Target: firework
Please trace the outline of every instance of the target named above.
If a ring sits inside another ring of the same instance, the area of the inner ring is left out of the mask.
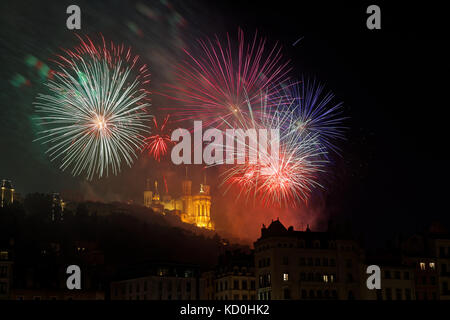
[[[274,99],[279,100],[284,100],[283,105],[283,111],[290,114],[291,120],[286,122],[288,131],[295,131],[301,134],[313,134],[317,136],[323,148],[334,152],[339,153],[339,149],[335,143],[338,140],[342,140],[346,137],[344,136],[345,128],[343,124],[345,117],[342,116],[343,110],[343,103],[333,103],[334,97],[333,93],[324,91],[324,86],[314,80],[304,80],[300,82],[292,83],[286,85],[282,85],[282,89],[278,91],[278,96]]]
[[[162,94],[180,102],[184,106],[182,111],[177,110],[177,115],[183,119],[202,119],[206,126],[223,124],[223,120],[230,122],[241,123],[247,121],[248,112],[245,101],[250,101],[254,108],[261,92],[265,92],[270,97],[273,93],[271,84],[287,80],[290,69],[287,62],[283,62],[280,45],[269,47],[265,39],[259,38],[257,32],[250,42],[245,42],[243,30],[239,29],[237,42],[227,34],[226,41],[221,42],[217,36],[213,39],[198,40],[198,46],[191,51],[184,50],[187,58],[184,62],[177,66],[177,85],[168,85],[166,91]]]
[[[250,197],[266,206],[275,205],[295,206],[301,202],[307,202],[312,190],[320,185],[318,176],[324,171],[324,167],[327,162],[326,157],[327,152],[320,143],[319,134],[290,129],[296,119],[292,113],[286,112],[283,102],[279,104],[274,112],[265,104],[258,116],[254,116],[248,103],[252,121],[247,122],[246,129],[278,129],[280,133],[279,140],[280,151],[275,153],[267,148],[260,148],[258,143],[250,140],[245,144],[249,151],[256,146],[260,161],[252,164],[248,160],[243,164],[234,165],[223,173],[223,185],[227,186],[225,192],[235,185],[239,191],[238,197],[245,196],[248,201]],[[272,144],[269,139],[268,145]]]
[[[124,161],[130,167],[136,157],[136,151],[143,145],[144,133],[148,131],[146,123],[150,116],[147,112],[149,93],[144,87],[149,81],[149,74],[146,65],[138,65],[138,56],[131,55],[131,49],[111,43],[107,45],[103,37],[101,43],[97,45],[88,38],[78,37],[81,43],[72,50],[63,49],[63,53],[57,56],[53,61],[57,67],[53,78],[46,83],[50,93],[40,93],[35,103],[38,116],[45,129],[40,132],[38,140],[48,146],[47,153],[52,161],[59,160],[62,171],[70,168],[73,175],[85,174],[87,178],[108,176],[110,172],[117,175]]]
[[[168,114],[164,120],[161,126],[158,125],[156,118],[153,118],[154,122],[154,128],[151,135],[145,139],[145,144],[142,151],[147,151],[153,158],[159,162],[162,156],[163,156],[167,153],[169,145],[173,144],[170,137],[166,132],[166,127],[170,116]]]

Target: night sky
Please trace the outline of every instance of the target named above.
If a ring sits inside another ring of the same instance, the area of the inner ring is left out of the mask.
[[[446,202],[448,168],[445,156],[448,100],[440,99],[448,84],[449,64],[444,49],[444,30],[436,26],[438,8],[427,8],[412,5],[362,1],[357,4],[316,1],[251,1],[205,1],[189,4],[185,1],[142,1],[155,15],[151,18],[144,16],[137,8],[138,1],[110,1],[109,5],[85,1],[40,1],[25,3],[7,0],[0,3],[1,102],[0,113],[0,178],[10,178],[19,193],[62,191],[78,192],[88,198],[107,201],[133,198],[140,199],[145,176],[157,177],[159,171],[164,171],[174,184],[184,169],[151,163],[148,159],[139,159],[132,168],[126,168],[116,177],[90,182],[61,171],[44,154],[45,149],[33,140],[39,127],[33,117],[33,102],[37,93],[43,89],[43,81],[36,69],[26,64],[26,55],[32,55],[45,62],[61,47],[70,47],[77,43],[73,31],[65,29],[66,6],[78,3],[82,12],[82,34],[94,35],[100,32],[107,38],[130,45],[150,65],[152,76],[152,90],[157,91],[162,84],[173,80],[173,67],[180,55],[180,49],[199,37],[236,32],[239,26],[251,34],[256,30],[273,43],[278,41],[283,47],[285,56],[291,60],[296,76],[306,75],[318,79],[344,103],[348,139],[339,143],[343,157],[336,157],[330,172],[326,190],[315,196],[321,202],[319,214],[321,219],[313,219],[319,228],[328,218],[350,220],[358,231],[380,243],[395,232],[411,232],[434,221],[449,222],[448,211],[442,204]],[[366,29],[366,7],[371,4],[380,4],[382,15],[382,30]],[[10,82],[16,74],[23,75],[30,83],[17,87]],[[169,102],[154,94],[152,103],[156,110]],[[198,181],[203,174],[192,170]],[[232,228],[229,216],[223,223]],[[257,221],[256,229],[265,221]],[[142,31],[132,31],[135,25]],[[250,210],[239,215],[252,214]]]

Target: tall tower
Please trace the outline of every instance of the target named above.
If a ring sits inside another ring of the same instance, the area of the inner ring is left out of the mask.
[[[187,173],[187,166],[186,169],[186,173],[185,178],[182,182],[182,197],[181,197],[183,209],[182,210],[185,215],[187,220],[191,220],[193,217],[194,212],[193,211],[192,195],[191,191],[192,185],[192,181],[188,180]]]
[[[3,207],[14,202],[14,192],[15,190],[12,185],[11,181],[7,180],[2,180],[0,186],[1,184],[0,199],[0,207]]]
[[[52,196],[52,205],[51,220],[54,221],[63,221],[64,219],[64,210],[65,204],[59,193],[53,193]]]
[[[211,201],[210,190],[210,186],[206,184],[206,175],[204,178],[204,183],[200,185],[200,190],[198,195],[194,196],[193,202],[194,204],[194,223],[199,227],[210,229],[215,229],[211,221],[210,213]]]
[[[150,183],[150,179],[147,178],[146,184],[146,188],[144,192],[144,206],[147,206],[145,207],[150,208],[152,204],[153,193],[151,190]]]
[[[155,192],[152,199],[154,202],[159,203],[160,199],[160,196],[158,190],[158,183],[156,179],[154,183],[155,188]]]

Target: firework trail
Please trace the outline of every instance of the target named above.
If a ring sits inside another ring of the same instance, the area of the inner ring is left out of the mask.
[[[41,131],[37,140],[48,146],[47,153],[52,161],[59,160],[62,171],[70,168],[73,175],[85,174],[89,180],[96,176],[100,177],[107,176],[111,172],[116,175],[120,171],[123,161],[130,167],[137,156],[135,152],[142,147],[145,132],[148,132],[147,122],[150,116],[147,112],[149,105],[149,93],[144,86],[150,82],[147,65],[138,65],[138,56],[131,55],[131,49],[111,43],[107,45],[103,36],[100,44],[94,44],[88,36],[84,39],[78,36],[80,44],[72,50],[64,49],[53,61],[57,67],[53,77],[46,84],[49,90],[48,94],[40,93],[35,104],[39,119],[46,129]]]
[[[288,131],[298,131],[305,134],[316,134],[318,137],[323,148],[325,148],[330,152],[334,152],[339,154],[339,149],[334,142],[345,139],[345,128],[343,123],[346,118],[342,116],[343,112],[343,103],[334,103],[334,94],[330,92],[324,92],[324,86],[314,80],[303,80],[300,82],[293,82],[286,85],[281,85],[282,89],[278,90],[278,96],[273,98],[278,102],[283,100],[283,111],[290,114],[291,120],[284,123],[290,127],[284,129]]]
[[[312,190],[317,187],[322,187],[319,181],[320,174],[324,172],[324,167],[327,162],[326,157],[327,151],[320,143],[319,133],[312,133],[291,129],[296,119],[291,112],[286,112],[283,100],[273,111],[267,104],[267,96],[264,94],[262,110],[257,115],[252,112],[251,103],[247,102],[251,120],[246,123],[245,130],[254,129],[258,132],[260,128],[269,131],[274,128],[280,131],[278,136],[268,138],[267,145],[272,145],[272,139],[279,139],[279,152],[274,152],[265,146],[261,147],[260,141],[252,141],[252,135],[245,143],[245,147],[249,149],[248,155],[255,151],[260,159],[255,163],[250,163],[248,156],[244,164],[236,164],[224,171],[222,186],[226,186],[225,193],[233,186],[239,190],[238,197],[244,196],[248,200],[252,198],[266,206],[295,206],[302,202],[307,202]]]
[[[159,162],[161,158],[167,153],[169,146],[173,144],[169,135],[165,130],[169,119],[170,115],[167,115],[164,120],[161,126],[159,126],[155,117],[153,118],[154,124],[154,129],[152,130],[152,134],[145,139],[145,144],[142,151],[147,151],[149,155]]]
[[[290,69],[287,62],[283,62],[280,45],[269,47],[265,39],[259,38],[257,32],[250,42],[245,41],[244,32],[239,28],[237,42],[227,34],[226,41],[221,42],[217,36],[213,39],[198,40],[198,46],[191,51],[184,50],[187,57],[185,61],[177,66],[177,85],[167,85],[167,89],[161,94],[182,103],[183,107],[182,111],[177,110],[177,115],[184,120],[189,119],[202,119],[205,126],[224,124],[222,120],[240,122],[246,121],[248,114],[246,101],[250,101],[255,108],[260,95],[263,91],[270,97],[273,93],[271,84],[287,80]]]

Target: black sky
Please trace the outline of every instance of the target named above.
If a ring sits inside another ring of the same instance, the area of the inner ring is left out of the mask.
[[[448,101],[443,99],[448,81],[449,62],[445,60],[444,41],[448,36],[437,24],[441,7],[410,4],[360,1],[352,4],[340,1],[202,1],[191,5],[174,3],[173,7],[185,17],[189,23],[182,36],[211,35],[215,32],[235,32],[239,26],[250,32],[256,30],[273,41],[279,40],[291,60],[298,76],[305,75],[316,77],[344,103],[349,128],[346,141],[341,142],[342,158],[337,158],[329,186],[326,193],[329,216],[349,218],[358,229],[367,230],[368,236],[383,238],[396,231],[407,232],[423,226],[434,220],[449,221],[447,210],[443,205],[446,201],[447,185],[446,133]],[[41,47],[38,55],[45,56],[57,41],[51,38],[54,28],[65,21],[65,15],[57,14],[67,6],[63,1],[55,7],[48,2],[40,3],[35,12],[27,6],[1,4],[2,24],[2,66],[14,66],[3,68],[1,80],[2,100],[0,176],[12,179],[18,189],[26,192],[64,188],[74,188],[78,185],[69,175],[60,173],[43,158],[38,161],[27,159],[40,151],[28,151],[32,144],[20,140],[23,135],[8,135],[12,127],[10,121],[17,122],[17,126],[32,132],[23,122],[26,117],[15,114],[8,109],[17,102],[9,91],[14,90],[9,83],[10,73],[21,68],[16,60],[8,61],[14,53]],[[128,12],[123,10],[127,2],[112,1],[110,5],[89,6],[89,10],[96,13],[83,20],[83,28],[109,34],[126,33],[122,28]],[[366,7],[371,4],[379,4],[382,14],[382,30],[368,30],[366,26]],[[7,29],[15,19],[20,23],[25,16],[29,24],[22,28],[15,26],[13,38]],[[57,29],[54,33],[57,39],[71,41],[71,32]],[[34,27],[49,30],[38,33],[43,39],[25,36]],[[18,170],[29,163],[40,170]],[[158,39],[159,52],[165,52],[164,40]],[[159,1],[148,1],[147,6],[161,6]],[[28,92],[30,98],[23,101],[33,101],[33,92]],[[112,181],[120,185],[120,177]],[[130,20],[135,17],[130,9]],[[83,12],[84,2],[79,2]],[[24,134],[28,140],[32,134]],[[23,114],[29,109],[20,109]],[[130,36],[127,40],[136,41]]]

